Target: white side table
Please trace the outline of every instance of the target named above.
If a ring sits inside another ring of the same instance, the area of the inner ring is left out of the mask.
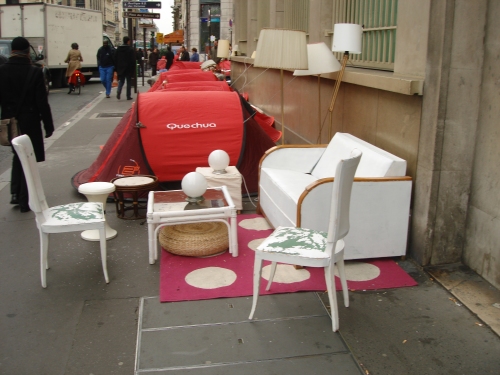
[[[79,186],[78,190],[81,194],[85,195],[89,202],[101,202],[103,206],[105,210],[107,197],[113,192],[115,191],[115,185],[111,183],[105,182],[91,182],[89,183],[85,183]],[[100,239],[98,230],[86,230],[81,233],[82,239],[89,241],[99,241]],[[111,228],[106,220],[106,240],[112,239],[117,236],[117,231]]]
[[[213,169],[209,167],[200,167],[196,168],[196,172],[200,173],[206,178],[208,187],[213,188],[222,186],[226,186],[235,206],[236,210],[243,210],[241,189],[242,187],[242,177],[238,169],[234,166],[228,166],[226,169],[227,173],[223,174],[216,174],[212,173]]]

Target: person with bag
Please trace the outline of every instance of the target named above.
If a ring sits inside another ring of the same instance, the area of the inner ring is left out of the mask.
[[[71,82],[71,78],[75,70],[81,70],[81,62],[83,62],[83,58],[81,52],[79,51],[79,47],[77,43],[71,43],[71,49],[68,53],[65,63],[69,63],[66,72],[66,76],[68,80],[69,88],[68,94],[70,94],[75,88]]]
[[[37,162],[45,161],[44,138],[40,121],[42,121],[45,132],[45,138],[49,138],[54,132],[53,120],[44,81],[43,73],[41,69],[31,64],[29,41],[22,37],[12,39],[12,52],[7,62],[0,66],[0,103],[2,124],[7,119],[10,123],[13,117],[17,120],[18,132],[29,136],[32,142]],[[19,205],[21,213],[30,211],[29,204],[28,188],[20,160],[13,148],[14,155],[12,164],[11,181],[11,204]]]

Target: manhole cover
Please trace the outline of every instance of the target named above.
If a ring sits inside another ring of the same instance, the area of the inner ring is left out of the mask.
[[[101,118],[121,117],[122,117],[126,114],[124,113],[98,113],[96,117]]]

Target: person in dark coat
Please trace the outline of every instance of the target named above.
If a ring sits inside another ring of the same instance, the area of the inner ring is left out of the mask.
[[[115,69],[117,73],[118,77],[117,99],[120,99],[122,89],[126,80],[127,84],[126,91],[127,100],[132,100],[131,93],[131,79],[134,74],[136,64],[135,53],[130,44],[131,42],[129,37],[125,36],[123,39],[123,44],[117,47],[114,56]]]
[[[165,53],[166,61],[167,59],[166,68],[167,70],[170,69],[171,65],[173,64],[174,58],[174,54],[172,51],[170,46],[167,46],[167,52]]]
[[[190,61],[190,57],[189,53],[183,45],[180,49],[181,52],[180,55],[179,61]]]
[[[159,59],[159,53],[157,48],[153,48],[155,49],[149,54],[149,63],[151,67],[152,71],[151,77],[152,75],[152,77],[156,75],[157,68],[157,64]]]
[[[144,74],[144,54],[142,48],[139,48],[136,52],[136,57],[137,63],[139,67],[139,71],[138,75],[141,76],[145,75]]]
[[[45,138],[49,138],[53,134],[54,128],[53,120],[45,86],[44,77],[41,69],[31,64],[30,55],[30,44],[25,38],[17,37],[12,40],[12,52],[7,62],[0,66],[0,96],[1,118],[6,119],[17,116],[21,133],[28,135],[32,142],[37,163],[45,160],[44,137],[40,121],[42,121],[45,132]],[[19,204],[21,213],[30,211],[28,190],[26,181],[20,160],[13,148],[14,153],[11,176],[11,204]],[[23,101],[21,97],[26,81],[31,72],[30,80]]]
[[[100,76],[101,82],[105,88],[106,98],[110,98],[113,76],[114,68],[114,64],[113,55],[114,53],[107,40],[103,40],[103,46],[100,47],[97,52],[97,60]]]

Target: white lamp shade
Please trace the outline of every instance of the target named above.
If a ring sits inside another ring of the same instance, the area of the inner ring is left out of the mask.
[[[332,52],[324,42],[320,42],[322,43],[307,44],[308,66],[308,70],[296,70],[293,74],[294,76],[317,75],[338,71],[341,69],[341,65]]]
[[[220,40],[218,41],[217,52],[217,57],[224,58],[228,58],[229,56],[229,40]]]
[[[202,63],[200,68],[203,70],[213,66],[215,66],[217,65],[214,60],[210,60],[212,59],[208,60],[207,60]]]
[[[238,45],[234,45],[232,49],[233,53],[235,51],[239,51],[239,46]]]
[[[208,162],[210,166],[214,171],[214,172],[219,171],[224,171],[229,165],[230,160],[229,156],[226,151],[220,150],[215,150],[209,155]]]
[[[260,33],[257,45],[256,54],[254,64],[255,67],[296,70],[297,69],[308,69],[306,34],[304,31],[284,29],[279,29],[263,28]]]
[[[355,24],[349,24],[346,23],[342,24],[334,24],[334,31],[332,49],[333,52],[347,52],[354,54],[360,54],[362,51],[362,38],[363,30],[361,25]]]
[[[196,172],[190,172],[184,176],[181,183],[181,187],[183,191],[187,196],[191,198],[200,197],[206,192],[207,188],[207,182],[205,178],[202,173]]]
[[[252,55],[251,56],[252,59],[255,59],[256,55],[256,51],[253,51]]]

